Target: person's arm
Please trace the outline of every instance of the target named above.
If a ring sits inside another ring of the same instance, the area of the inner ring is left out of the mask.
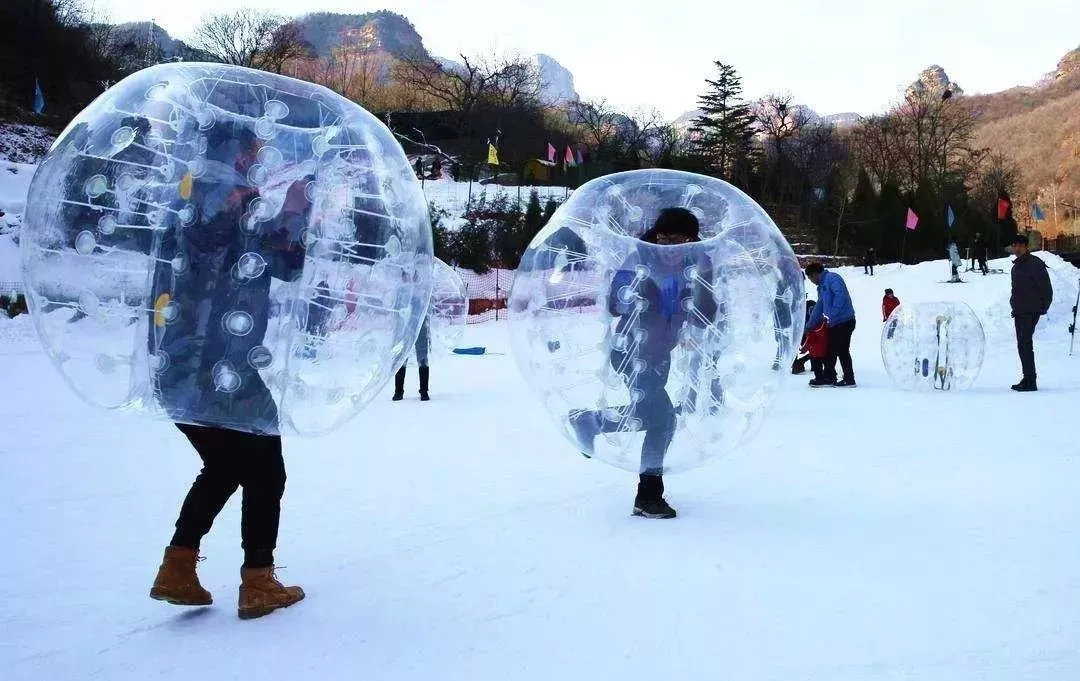
[[[1039,270],[1037,281],[1039,287],[1041,306],[1041,315],[1047,314],[1052,303],[1053,299],[1053,290],[1051,281],[1047,269],[1044,264]]]
[[[633,301],[629,301],[624,297],[623,290],[632,284],[635,278],[634,272],[630,270],[618,270],[615,274],[612,281],[608,296],[608,311],[613,316],[621,316],[629,312]]]
[[[828,293],[825,286],[818,286],[818,300],[812,309],[810,317],[806,324],[806,329],[814,329],[820,324],[824,316],[828,297]]]

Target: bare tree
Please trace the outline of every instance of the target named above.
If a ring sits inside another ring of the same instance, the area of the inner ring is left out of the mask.
[[[246,8],[233,11],[210,14],[204,17],[193,33],[192,45],[210,54],[224,63],[254,68],[265,68],[265,56],[275,42],[275,36],[284,35],[278,32],[286,23],[282,17],[262,10]]]
[[[424,55],[416,55],[401,60],[398,65],[396,76],[400,83],[437,102],[447,110],[456,113],[458,132],[464,132],[479,109],[486,107],[514,108],[537,103],[540,94],[541,82],[537,68],[527,60],[517,57],[505,58],[460,56],[462,62],[444,67]]]
[[[773,93],[765,96],[757,102],[754,113],[756,122],[768,139],[778,159],[783,156],[783,146],[786,141],[798,135],[803,128],[811,122],[810,112],[805,107],[793,104],[793,96],[789,93]]]
[[[571,103],[568,109],[568,116],[571,123],[579,129],[584,143],[595,153],[609,148],[618,135],[618,131],[616,126],[618,114],[609,106],[605,99],[598,100],[580,100]]]
[[[272,32],[269,43],[259,57],[259,68],[281,74],[289,62],[310,57],[312,53],[312,46],[305,38],[303,26],[298,21],[291,21],[280,25]]]

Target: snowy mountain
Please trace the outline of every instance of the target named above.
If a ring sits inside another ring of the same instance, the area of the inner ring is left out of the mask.
[[[931,65],[920,73],[916,80],[905,89],[905,97],[919,96],[938,96],[950,90],[954,96],[964,95],[964,91],[958,84],[950,79],[944,69],[938,65]]]
[[[422,38],[408,19],[400,14],[385,10],[361,14],[343,14],[327,12],[320,12],[304,15],[297,20],[304,30],[304,37],[311,45],[315,56],[326,56],[333,50],[339,48],[368,53],[382,53],[394,58],[429,57]]]
[[[532,60],[537,66],[543,86],[541,97],[542,101],[549,105],[561,105],[576,101],[580,98],[574,86],[574,78],[571,72],[552,57],[544,54],[533,55]]]

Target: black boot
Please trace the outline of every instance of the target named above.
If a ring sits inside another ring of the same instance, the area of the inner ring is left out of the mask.
[[[676,512],[663,498],[664,488],[662,476],[653,474],[641,474],[639,478],[639,484],[634,504],[633,515],[653,519],[670,519],[676,517]]]
[[[1012,386],[1011,389],[1018,392],[1033,392],[1037,391],[1037,386],[1036,379],[1023,378],[1018,384]]]
[[[395,391],[392,398],[393,401],[399,401],[403,399],[404,395],[404,384],[406,372],[405,366],[402,366],[395,375]]]
[[[429,392],[429,366],[419,366],[420,394],[421,401],[430,401]]]

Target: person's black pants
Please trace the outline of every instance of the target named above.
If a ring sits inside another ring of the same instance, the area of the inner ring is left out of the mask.
[[[985,256],[980,256],[978,259],[979,270],[985,275],[988,274],[988,267],[987,262]]]
[[[835,382],[837,378],[836,367],[837,359],[840,363],[846,380],[854,380],[853,366],[850,351],[851,338],[856,326],[856,320],[852,319],[846,322],[828,327],[828,355],[825,361],[824,372],[825,381]]]
[[[209,532],[215,518],[238,487],[243,487],[241,529],[245,568],[260,568],[272,566],[279,525],[280,505],[286,480],[280,437],[254,434],[218,428],[177,424],[201,457],[204,465],[183,502],[171,545],[198,549],[203,536]]]
[[[1034,356],[1033,335],[1040,316],[1036,314],[1015,314],[1014,319],[1018,351],[1023,371],[1023,380],[1032,383],[1036,382],[1036,369]]]

